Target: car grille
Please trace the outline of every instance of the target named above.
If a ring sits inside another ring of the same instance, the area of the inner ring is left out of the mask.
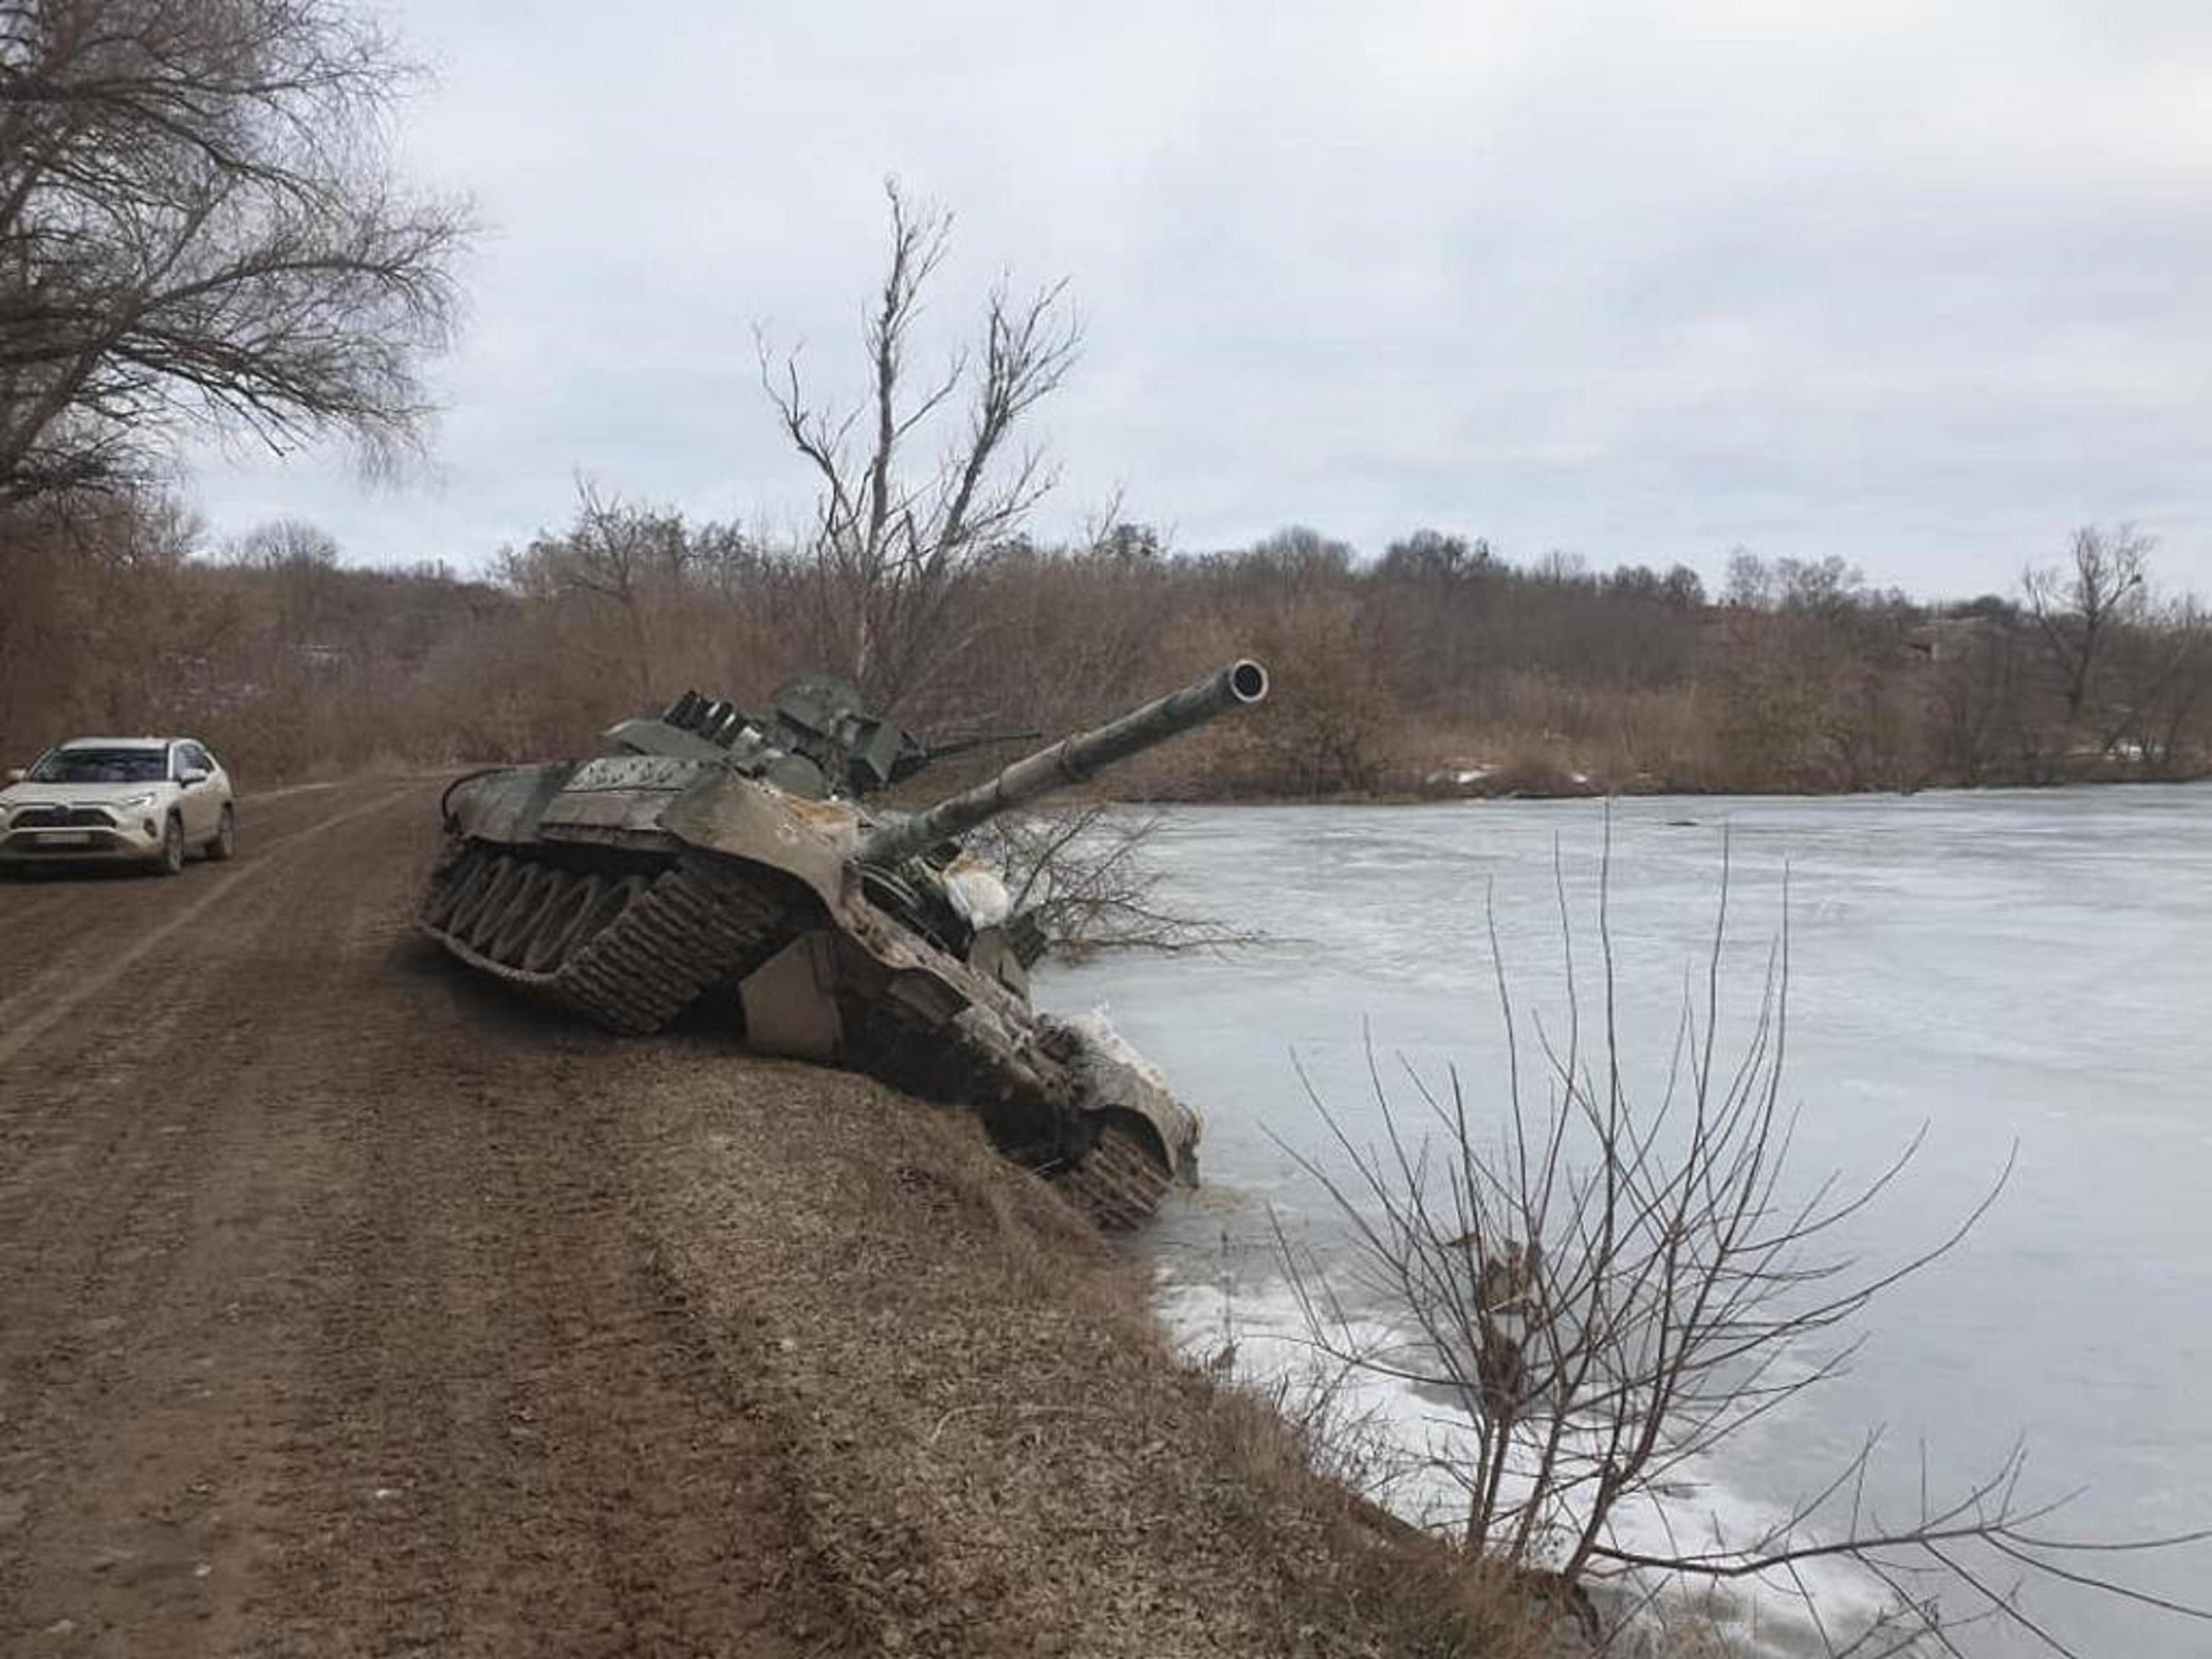
[[[86,827],[90,828],[113,828],[117,821],[107,811],[93,807],[67,807],[54,805],[27,807],[15,815],[8,826],[13,829]]]

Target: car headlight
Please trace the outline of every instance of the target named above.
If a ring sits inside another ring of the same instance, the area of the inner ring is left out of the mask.
[[[158,799],[158,792],[148,791],[137,793],[115,803],[117,809],[125,811],[141,809],[152,805]]]

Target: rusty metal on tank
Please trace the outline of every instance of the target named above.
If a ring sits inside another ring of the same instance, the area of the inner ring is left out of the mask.
[[[863,799],[977,738],[932,747],[867,710],[851,685],[825,676],[787,683],[764,715],[688,692],[659,717],[619,723],[587,761],[488,770],[457,780],[442,799],[447,844],[419,908],[422,928],[469,967],[547,998],[612,1032],[646,1034],[717,998],[740,1019],[750,1048],[859,1067],[919,1093],[972,1103],[1007,1154],[1061,1181],[1103,1224],[1125,1227],[1149,1216],[1174,1182],[1194,1182],[1198,1117],[1103,1025],[1037,1014],[1030,1006],[1027,971],[1042,945],[1034,919],[1009,913],[1003,885],[960,850],[957,837],[991,817],[1083,781],[1126,757],[1266,696],[1266,672],[1242,659],[1193,684],[1016,762],[985,782],[906,817],[869,811]]]

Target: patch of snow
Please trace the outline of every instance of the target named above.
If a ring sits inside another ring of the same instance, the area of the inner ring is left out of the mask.
[[[1167,1080],[1157,1066],[1131,1044],[1112,1025],[1107,1004],[1100,1003],[1086,1014],[1075,1016],[1063,1022],[1080,1033],[1088,1043],[1109,1059],[1127,1067],[1145,1082],[1166,1092]]]
[[[1470,765],[1455,763],[1422,774],[1422,782],[1428,787],[1450,786],[1466,787],[1480,782],[1491,777],[1498,769],[1496,766],[1480,763]]]
[[[955,859],[944,872],[945,887],[949,902],[972,929],[1002,925],[1012,913],[1012,896],[998,873],[981,861],[963,854]]]
[[[1466,1519],[1469,1474],[1478,1463],[1479,1431],[1469,1409],[1384,1375],[1329,1361],[1315,1351],[1303,1311],[1286,1285],[1234,1297],[1224,1308],[1221,1287],[1168,1279],[1161,1285],[1155,1304],[1179,1349],[1194,1363],[1232,1373],[1237,1382],[1283,1402],[1292,1416],[1316,1413],[1347,1465],[1340,1470],[1381,1505],[1422,1528],[1448,1535]],[[1820,1652],[1820,1621],[1852,1632],[1873,1625],[1888,1602],[1881,1583],[1849,1561],[1802,1562],[1795,1584],[1784,1572],[1750,1577],[1726,1596],[1696,1591],[1698,1613],[1735,1639],[1754,1659],[1796,1659]],[[1662,1488],[1621,1499],[1609,1518],[1605,1536],[1614,1548],[1662,1555],[1680,1551],[1693,1538],[1708,1548],[1747,1546],[1784,1522],[1779,1509],[1732,1489],[1708,1463],[1684,1462]],[[1332,1337],[1390,1364],[1419,1359],[1397,1330],[1378,1320],[1352,1319]],[[1686,1593],[1684,1586],[1632,1581],[1658,1596],[1632,1623],[1655,1630]],[[1546,1514],[1546,1534],[1561,1539],[1583,1524],[1575,1493],[1555,1499]],[[1534,1452],[1509,1468],[1502,1502],[1527,1503],[1534,1492]],[[1565,1436],[1589,1435],[1593,1455],[1602,1455],[1598,1428],[1568,1426]],[[1533,1443],[1549,1425],[1533,1422],[1524,1426]]]

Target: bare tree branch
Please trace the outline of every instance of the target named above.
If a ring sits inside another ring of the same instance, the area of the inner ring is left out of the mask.
[[[180,428],[242,434],[282,453],[329,434],[351,437],[371,460],[386,461],[420,442],[431,411],[419,365],[448,342],[459,304],[450,272],[472,228],[460,204],[405,193],[392,178],[381,124],[412,75],[372,24],[331,0],[15,0],[0,9],[0,501],[20,501],[143,478]]]
[[[1017,301],[1001,284],[986,306],[979,370],[968,351],[956,351],[941,374],[915,384],[909,359],[926,289],[948,251],[952,219],[947,210],[910,199],[894,179],[885,183],[891,238],[883,283],[863,325],[868,383],[864,402],[841,413],[816,404],[805,389],[795,350],[778,359],[757,331],[763,383],[785,435],[819,480],[811,553],[822,654],[849,674],[876,703],[888,708],[925,693],[957,658],[963,627],[954,615],[995,550],[1018,537],[1028,514],[1053,486],[1056,474],[1038,451],[1008,452],[1020,421],[1060,384],[1079,351],[1079,332],[1059,283]],[[969,406],[963,433],[932,466],[910,469],[908,452],[922,444],[965,390]],[[852,439],[865,430],[865,449],[856,453]]]
[[[1863,1264],[1846,1236],[1911,1166],[1918,1136],[1869,1176],[1785,1180],[1794,1124],[1781,1089],[1789,1024],[1788,925],[1769,954],[1752,1024],[1732,1065],[1716,1051],[1728,933],[1725,869],[1700,996],[1686,1001],[1658,1106],[1643,1111],[1632,1099],[1617,1019],[1608,834],[1595,922],[1601,1019],[1585,1031],[1571,909],[1557,883],[1568,990],[1563,1032],[1535,1021],[1542,1091],[1524,1085],[1516,1011],[1492,928],[1498,1000],[1509,1041],[1494,1132],[1455,1069],[1441,1089],[1402,1066],[1413,1103],[1397,1098],[1370,1049],[1379,1144],[1364,1144],[1307,1084],[1331,1149],[1328,1157],[1279,1143],[1328,1195],[1353,1242],[1352,1277],[1390,1310],[1390,1326],[1349,1318],[1332,1285],[1277,1226],[1278,1249],[1305,1319],[1309,1346],[1333,1366],[1448,1395],[1466,1416],[1429,1459],[1467,1498],[1453,1537],[1461,1550],[1573,1583],[1633,1571],[1669,1582],[1749,1580],[1806,1595],[1802,1568],[1829,1559],[1860,1563],[1899,1597],[1871,1628],[1844,1632],[1810,1615],[1832,1654],[1906,1651],[1921,1638],[1955,1652],[1947,1632],[1982,1616],[2009,1623],[2057,1654],[2072,1650],[1996,1580],[2014,1568],[2199,1620],[2212,1612],[2126,1585],[2036,1529],[2069,1500],[2023,1496],[2024,1448],[1946,1499],[1930,1495],[1924,1470],[1917,1513],[1887,1522],[1866,1501],[1878,1433],[1759,1536],[1654,1548],[1623,1541],[1620,1520],[1659,1511],[1674,1473],[1842,1371],[1860,1340],[1841,1332],[1884,1293],[1955,1250],[2002,1192],[2012,1160],[1958,1220],[1886,1267]],[[1909,1574],[1935,1574],[1967,1593],[1968,1613],[1944,1614],[1900,1589]],[[2126,1554],[2201,1543],[2212,1532],[2096,1542],[2087,1548]]]

